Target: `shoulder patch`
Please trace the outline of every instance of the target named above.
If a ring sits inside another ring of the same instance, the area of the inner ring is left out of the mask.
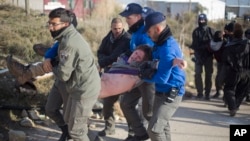
[[[66,51],[65,50],[61,50],[60,53],[60,62],[64,63],[68,58],[70,54]]]

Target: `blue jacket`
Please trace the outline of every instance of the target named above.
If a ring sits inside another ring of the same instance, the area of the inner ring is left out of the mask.
[[[179,96],[180,96],[184,95],[185,91],[185,86],[184,88],[185,82],[185,77],[186,79],[185,71],[181,69],[177,66],[173,66],[172,63],[173,63],[173,59],[178,58],[183,58],[182,52],[177,42],[173,37],[171,34],[162,40],[159,40],[160,43],[156,43],[153,50],[153,59],[159,60],[158,68],[156,72],[151,80],[146,80],[144,81],[150,82],[154,82],[156,87],[156,91],[159,92],[169,92],[172,87],[179,88]]]
[[[152,47],[153,47],[154,43],[150,38],[144,31],[145,25],[144,27],[144,22],[145,21],[141,20],[139,21],[129,29],[131,31],[129,31],[132,35],[131,34],[130,46],[130,50],[133,52],[136,48],[138,46],[144,44],[146,44]]]
[[[57,50],[58,51],[59,42],[57,41],[56,41],[51,48],[49,48],[46,52],[44,57],[46,58],[44,59],[51,59],[55,58],[58,54]]]

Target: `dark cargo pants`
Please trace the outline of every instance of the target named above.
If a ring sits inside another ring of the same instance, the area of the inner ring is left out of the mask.
[[[225,100],[227,101],[228,105],[228,110],[237,110],[240,106],[244,98],[250,91],[250,75],[249,77],[250,72],[249,71],[237,72],[232,71],[228,70],[227,72],[227,76],[225,79],[225,83],[224,92]]]
[[[64,117],[65,122],[68,124],[68,128],[70,135],[73,138],[70,140],[77,141],[89,141],[88,132],[88,127],[87,123],[92,111],[92,108],[96,102],[99,94],[99,92],[97,92],[97,93],[90,97],[86,97],[81,99],[74,99],[69,95],[67,103],[67,106],[65,110]]]
[[[140,116],[137,110],[136,111],[136,107],[140,98],[142,97],[142,109],[143,115],[145,118],[145,119],[149,121],[152,115],[153,105],[154,99],[155,87],[153,83],[148,83],[144,82],[144,83],[139,86],[139,87],[132,90],[132,91],[125,94],[121,97],[121,99],[120,104],[125,117],[127,121],[131,126],[133,131],[136,136],[142,136],[146,134],[147,134],[147,132],[145,126],[144,127],[142,119]]]
[[[115,130],[115,125],[114,110],[114,103],[118,101],[119,97],[119,95],[114,96],[108,97],[103,99],[103,110],[102,112],[104,117],[105,123],[105,129],[110,130]]]
[[[65,83],[61,81],[57,80],[55,80],[55,82],[48,96],[46,106],[45,104],[45,109],[47,116],[49,116],[52,120],[56,121],[55,122],[58,126],[62,126],[66,124],[63,118],[63,116],[60,110],[63,104],[63,112],[65,111],[66,103],[68,98],[68,94],[66,90]]]
[[[195,83],[198,95],[199,96],[203,96],[203,90],[204,88],[202,76],[203,68],[204,65],[205,71],[205,94],[208,98],[209,97],[212,85],[212,81],[213,65],[213,56],[211,56],[207,58],[206,59],[204,62],[200,61],[197,60],[195,63]]]
[[[179,106],[180,102],[181,102],[182,98],[181,96],[177,96],[174,101],[175,102],[169,103],[167,102],[164,96],[160,96],[156,95],[155,98],[153,110],[153,115],[150,120],[149,122],[148,131],[149,136],[151,140],[152,141],[171,141],[170,126],[169,121]]]

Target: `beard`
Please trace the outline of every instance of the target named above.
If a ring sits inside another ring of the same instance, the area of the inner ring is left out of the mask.
[[[50,31],[52,37],[55,38],[61,34],[67,27],[64,27],[56,31]]]

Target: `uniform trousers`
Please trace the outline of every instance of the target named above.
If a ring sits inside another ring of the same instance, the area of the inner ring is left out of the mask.
[[[65,111],[67,99],[68,99],[68,94],[66,90],[65,83],[61,81],[57,80],[55,80],[55,82],[48,96],[47,101],[45,107],[46,114],[53,120],[54,120],[57,125],[60,126],[64,126],[66,124],[63,117],[62,112],[61,114],[60,110],[63,104],[63,112]]]
[[[225,78],[224,95],[228,105],[228,109],[231,110],[237,110],[241,104],[244,98],[250,91],[249,89],[250,85],[250,71],[236,72],[233,71],[229,69],[227,71],[227,77]]]
[[[142,97],[142,112],[145,119],[149,121],[152,115],[153,105],[154,99],[155,87],[153,83],[149,83],[145,82],[138,87],[134,89],[130,92],[126,93],[121,97],[121,101],[120,102],[121,108],[127,121],[131,126],[133,131],[134,131],[135,136],[143,136],[148,133],[147,132],[142,120],[136,108],[136,107],[138,104],[140,98]]]
[[[173,115],[179,106],[179,105],[182,100],[182,96],[177,96],[173,102],[171,103],[167,102],[165,96],[161,95],[162,96],[156,95],[155,98],[153,110],[153,116],[152,116],[150,121],[149,122],[148,131],[147,129],[151,141],[171,141],[170,126],[169,120]]]
[[[99,94],[99,92],[95,92],[97,93],[93,93],[93,95],[89,97],[84,97],[80,99],[76,99],[72,98],[71,94],[69,95],[66,108],[65,107],[64,119],[67,124],[68,124],[68,128],[70,135],[73,138],[70,140],[77,141],[88,141],[90,140],[88,136],[88,120],[90,117],[92,110],[92,108],[97,100],[97,98]]]
[[[205,94],[208,98],[209,97],[212,85],[212,81],[213,65],[213,56],[209,56],[205,61],[202,61],[196,60],[195,65],[195,83],[198,95],[199,96],[203,96],[203,88],[204,90],[202,75],[203,69],[203,65],[205,69]]]

